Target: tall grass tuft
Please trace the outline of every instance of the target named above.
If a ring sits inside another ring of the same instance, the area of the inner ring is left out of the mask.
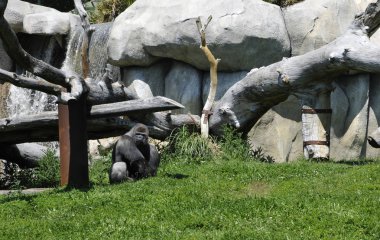
[[[176,159],[176,161],[180,161],[186,163],[200,163],[211,160],[217,151],[217,147],[213,138],[204,138],[198,133],[190,132],[187,127],[183,127],[172,133],[172,134],[168,139],[168,143],[167,147],[163,151],[164,159]]]

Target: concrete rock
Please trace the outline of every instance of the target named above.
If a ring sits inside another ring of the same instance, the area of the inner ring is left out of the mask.
[[[128,87],[133,81],[138,80],[142,81],[149,85],[152,91],[154,96],[164,96],[165,90],[165,78],[171,67],[171,62],[160,62],[148,67],[133,67],[121,68],[121,81]]]
[[[330,157],[335,160],[345,160],[356,159],[361,157],[365,157],[366,153],[367,137],[368,106],[369,84],[370,83],[369,74],[360,74],[358,75],[341,77],[336,83],[335,89],[331,96],[331,106],[333,112],[331,122],[331,142]]]
[[[347,30],[348,27],[353,20],[355,15],[365,10],[369,3],[374,2],[374,0],[321,0],[317,1],[313,0],[306,0],[304,1],[289,7],[284,10],[284,15],[287,29],[290,37],[292,49],[292,55],[300,55],[325,45],[333,40]]]
[[[264,153],[273,157],[277,163],[295,160],[303,155],[302,138],[301,110],[301,106],[299,102],[295,97],[291,96],[284,102],[274,107],[270,110],[259,120],[248,134],[250,143],[253,149],[262,148]]]
[[[56,12],[50,11],[52,12],[39,13],[26,15],[23,20],[23,32],[31,34],[42,34],[49,35],[60,34],[62,35],[67,34],[70,30],[70,22],[71,24],[70,15],[72,14],[66,13]]]
[[[230,73],[226,72],[218,72],[218,82],[216,94],[215,99],[215,101],[218,101],[231,86],[242,79],[247,75],[248,71],[237,71],[239,72],[234,72]],[[209,72],[208,72],[204,74],[203,81],[203,86],[202,97],[203,105],[206,103],[210,87],[210,76]]]
[[[224,71],[249,70],[254,67],[264,66],[280,60],[285,56],[289,56],[290,46],[281,10],[278,6],[258,0],[214,0],[205,2],[201,0],[180,1],[164,0],[160,1],[146,0],[138,0],[115,20],[108,44],[108,52],[110,63],[121,66],[129,66],[133,65],[146,66],[151,64],[161,58],[169,58],[188,63],[199,69],[205,70],[209,69],[209,63],[199,48],[200,38],[195,21],[199,15],[204,23],[210,14],[213,18],[206,31],[207,42],[215,57],[221,58],[218,69]]]
[[[57,10],[37,5],[28,3],[23,1],[15,0],[9,0],[8,3],[7,7],[4,14],[5,18],[15,32],[22,32],[23,30],[23,21],[25,16],[29,14],[49,12],[50,11],[57,13],[59,13]]]
[[[78,17],[72,17],[75,15],[68,13],[62,13],[54,9],[17,0],[9,0],[7,7],[4,14],[5,18],[15,32],[22,32],[32,34],[42,34],[46,35],[61,34],[66,34],[70,31],[70,26],[78,23],[73,23],[80,21]]]
[[[201,115],[202,107],[201,95],[202,83],[202,72],[196,69],[190,65],[179,62],[175,62],[172,66],[170,70],[165,79],[165,96],[178,102],[185,106],[185,109],[175,110],[171,112],[178,114],[183,113],[185,114],[190,112],[192,114]]]

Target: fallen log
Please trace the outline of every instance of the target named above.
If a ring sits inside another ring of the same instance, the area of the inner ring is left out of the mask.
[[[94,106],[90,109],[88,124],[88,135],[89,139],[96,139],[108,137],[118,136],[129,130],[136,122],[119,118],[109,118],[112,116],[116,116],[132,114],[146,114],[150,112],[161,111],[173,109],[184,108],[181,104],[164,97],[153,97],[151,98],[141,99],[115,103],[111,104],[105,104]],[[28,142],[58,141],[58,114],[55,110],[38,114],[12,118],[8,118],[0,119],[0,143],[5,143],[9,144]],[[153,126],[148,126],[151,136],[160,139],[165,138],[167,133]]]

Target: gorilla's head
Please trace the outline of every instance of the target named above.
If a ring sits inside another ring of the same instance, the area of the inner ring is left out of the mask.
[[[148,129],[145,125],[141,124],[137,125],[139,126],[135,126],[134,131],[133,137],[136,145],[137,147],[142,146],[147,146],[148,144],[148,139],[149,133]]]

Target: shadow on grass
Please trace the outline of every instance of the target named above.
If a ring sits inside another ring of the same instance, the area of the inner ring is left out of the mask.
[[[344,160],[336,161],[335,163],[348,165],[355,166],[360,166],[364,165],[373,164],[379,162],[379,160],[375,159],[360,159],[356,160]]]
[[[167,173],[163,176],[175,179],[185,179],[189,177],[189,175],[179,174],[178,173],[174,174],[170,173]]]
[[[0,199],[0,204],[4,204],[9,202],[18,201],[25,201],[29,203],[33,201],[37,194],[32,194],[34,195],[28,194],[24,194],[20,192],[22,191],[18,191],[14,192],[4,195],[5,197],[2,199]]]
[[[298,161],[312,162],[316,163],[341,164],[353,166],[359,166],[371,164],[380,163],[380,160],[378,159],[364,159],[366,158],[360,159],[348,159],[338,160],[323,158],[320,158],[316,159],[301,159]]]

